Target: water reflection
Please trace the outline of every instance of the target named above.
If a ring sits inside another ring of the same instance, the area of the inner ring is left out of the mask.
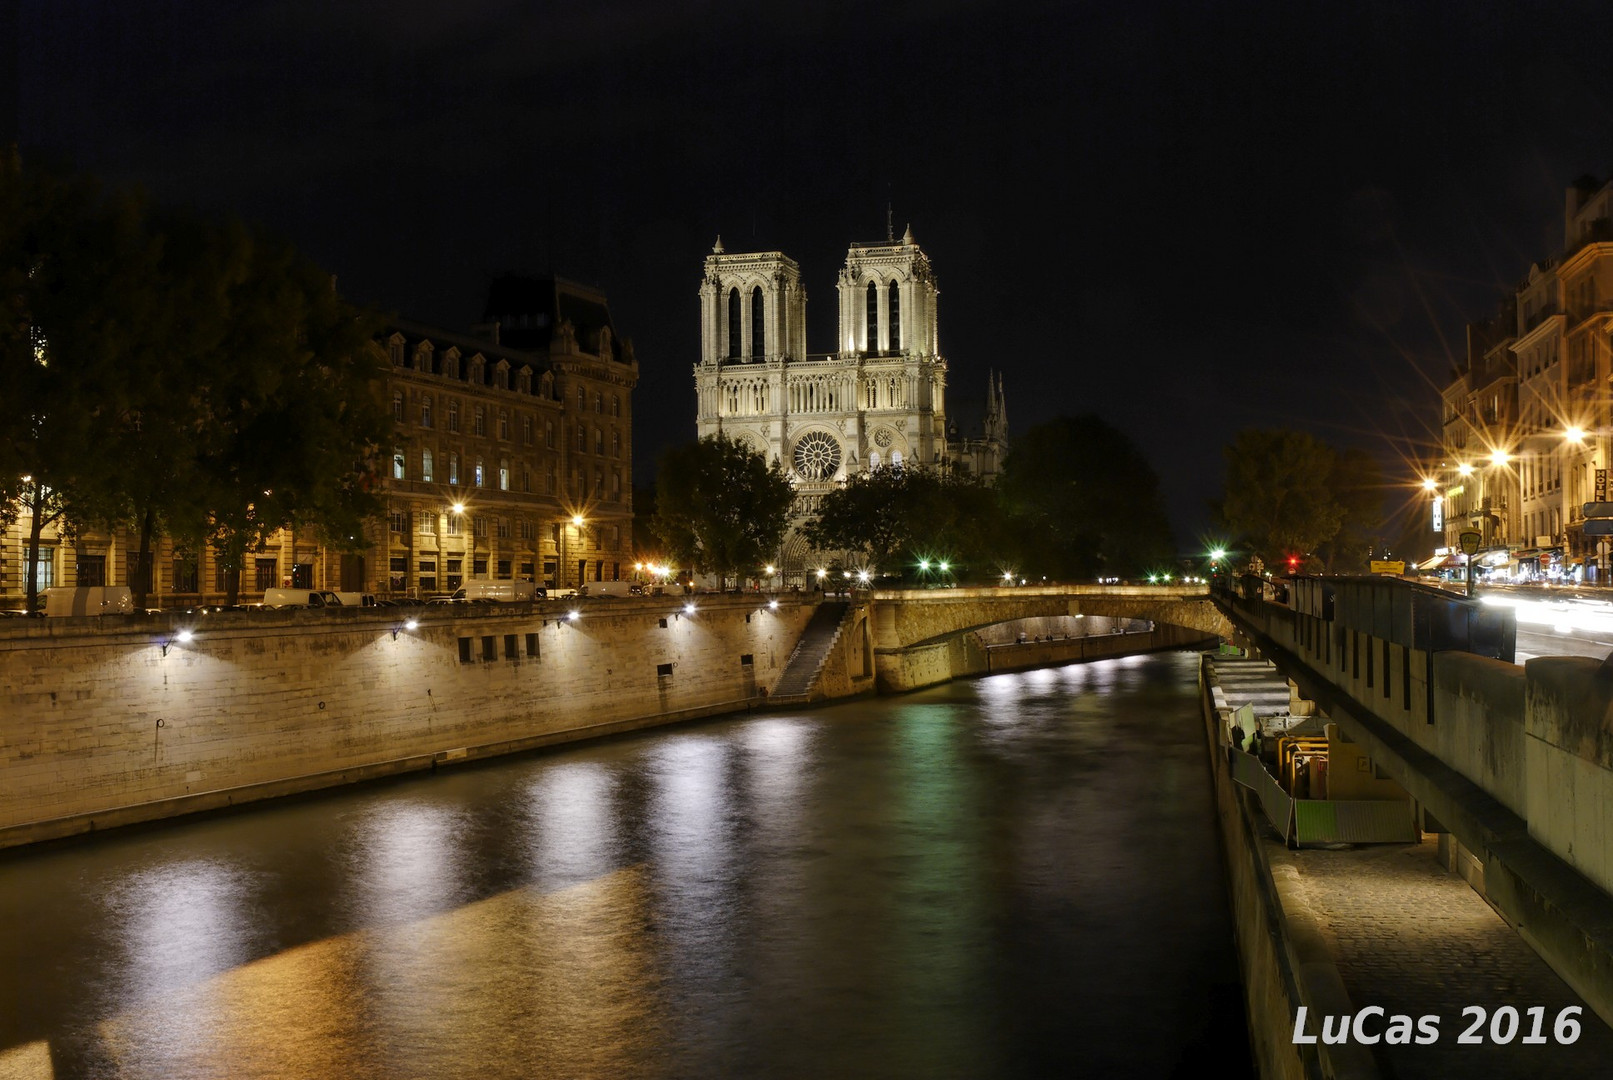
[[[564,888],[599,877],[618,865],[623,856],[618,828],[622,817],[613,801],[616,779],[601,763],[560,763],[539,773],[528,787],[528,826],[531,830],[530,855],[539,880],[545,888]]]
[[[892,699],[858,701],[814,712],[740,717],[561,751],[0,859],[0,922],[40,931],[0,940],[0,966],[19,973],[0,999],[0,1074],[77,1076],[158,1077],[716,1076],[1045,1077],[1086,1070],[1159,1075],[1180,1062],[1240,1053],[1241,1021],[1219,1018],[1229,1042],[1206,1052],[1204,1000],[1235,978],[1197,724],[1192,658],[1158,657],[1004,675]]]

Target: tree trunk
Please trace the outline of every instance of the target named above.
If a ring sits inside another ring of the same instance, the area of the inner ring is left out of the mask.
[[[39,611],[38,590],[38,561],[42,531],[44,526],[45,487],[41,484],[35,483],[28,501],[31,517],[26,559],[25,596],[25,609],[30,612]]]
[[[153,508],[148,505],[142,515],[140,541],[140,545],[136,563],[136,579],[132,590],[135,611],[143,612],[148,606],[150,586],[152,577],[151,566],[152,559],[151,546],[155,525]]]

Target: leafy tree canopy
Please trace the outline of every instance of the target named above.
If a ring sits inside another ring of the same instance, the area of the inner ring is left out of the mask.
[[[1362,571],[1383,527],[1381,470],[1371,455],[1355,447],[1340,452],[1308,433],[1284,429],[1245,429],[1225,448],[1226,476],[1222,515],[1228,528],[1270,565],[1281,565],[1290,556],[1300,556],[1302,563],[1334,572]]]
[[[998,486],[1016,536],[1021,569],[1064,579],[1138,575],[1172,560],[1174,545],[1156,472],[1128,437],[1095,415],[1060,417],[1032,428],[1014,442]]]
[[[155,214],[133,194],[104,191],[87,179],[25,169],[14,154],[0,162],[0,381],[7,389],[7,408],[0,411],[0,504],[11,506],[19,493],[34,514],[29,544],[29,604],[37,603],[33,577],[41,530],[50,523],[139,523],[143,566],[155,534],[165,530],[197,543],[210,539],[231,567],[281,527],[308,524],[337,546],[356,542],[362,520],[380,509],[364,487],[362,467],[384,445],[388,422],[374,390],[382,359],[370,343],[374,324],[341,301],[328,277],[289,248],[244,227]],[[137,603],[144,604],[144,575],[135,575]]]
[[[982,484],[950,470],[908,465],[881,467],[849,477],[844,485],[822,498],[816,515],[803,530],[807,541],[819,551],[837,551],[882,570],[894,570],[893,559],[916,564],[921,558],[950,560],[959,572],[985,577],[999,560],[995,493]]]
[[[785,530],[794,495],[788,477],[777,463],[769,464],[763,456],[720,434],[665,450],[659,466],[652,530],[666,546],[669,558],[700,573],[718,575],[720,588],[729,577],[758,568],[775,557]]]

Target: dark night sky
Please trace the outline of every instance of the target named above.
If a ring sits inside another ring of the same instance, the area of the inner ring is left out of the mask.
[[[781,249],[801,262],[809,295],[809,348],[832,347],[836,275],[849,242],[883,237],[887,199],[930,255],[942,283],[941,331],[954,411],[977,407],[988,367],[1003,370],[1014,430],[1063,413],[1096,412],[1137,440],[1161,474],[1184,551],[1203,534],[1221,474],[1220,449],[1241,426],[1287,424],[1377,448],[1398,480],[1437,416],[1435,388],[1463,348],[1464,322],[1491,314],[1501,291],[1561,245],[1562,192],[1577,175],[1613,170],[1613,66],[1607,61],[1608,19],[1597,5],[1375,4],[989,4],[942,0],[809,4],[662,2],[551,4],[518,0],[91,3],[22,2],[17,126],[23,151],[143,186],[159,200],[239,215],[285,233],[335,274],[350,298],[454,330],[476,321],[489,277],[506,269],[555,273],[605,288],[619,329],[633,338],[643,375],[636,397],[637,477],[649,480],[661,446],[693,437],[700,264],[719,232],[729,250]]]

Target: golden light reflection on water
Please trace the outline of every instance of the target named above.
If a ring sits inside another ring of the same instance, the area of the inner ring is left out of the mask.
[[[244,965],[118,1015],[100,1026],[103,1048],[121,1077],[216,1077],[617,1077],[637,1075],[664,1033],[654,944],[646,932],[646,872],[637,865],[558,892],[511,891],[421,920],[322,940]]]
[[[48,1043],[42,1041],[36,1041],[0,1051],[0,1080],[53,1080],[54,1075]]]

